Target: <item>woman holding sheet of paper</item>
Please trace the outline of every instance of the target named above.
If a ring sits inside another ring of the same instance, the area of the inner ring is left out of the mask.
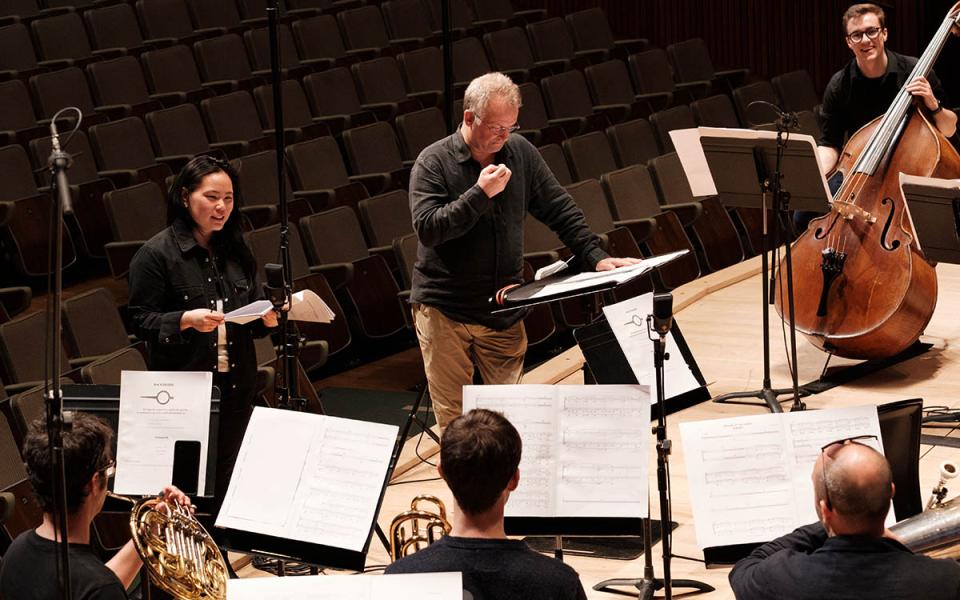
[[[228,163],[208,156],[198,156],[189,162],[178,175],[169,192],[168,227],[149,240],[133,257],[129,274],[129,311],[136,335],[147,342],[149,369],[164,371],[213,371],[214,383],[221,391],[216,492],[219,499],[223,497],[252,408],[257,367],[253,338],[265,336],[277,323],[277,314],[271,310],[260,320],[246,325],[226,324],[223,314],[261,298],[263,293],[256,281],[256,261],[242,237],[239,209],[241,200],[237,173]]]

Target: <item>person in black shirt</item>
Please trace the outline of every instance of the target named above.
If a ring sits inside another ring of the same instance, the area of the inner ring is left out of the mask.
[[[825,598],[864,598],[944,600],[960,598],[960,565],[953,560],[935,559],[911,553],[884,525],[894,491],[890,467],[883,455],[870,447],[850,440],[841,440],[825,447],[814,467],[812,474],[817,511],[821,522],[802,527],[759,548],[737,563],[728,577],[736,598],[743,600],[821,600]]]
[[[126,600],[125,590],[134,580],[142,564],[132,541],[127,542],[105,566],[90,547],[90,528],[93,520],[102,508],[106,496],[108,479],[112,477],[115,463],[111,451],[112,429],[100,419],[83,413],[73,413],[72,426],[64,430],[63,439],[66,492],[71,591],[74,600]],[[23,454],[29,476],[43,513],[43,522],[35,529],[24,532],[15,539],[4,556],[0,576],[0,597],[10,600],[55,600],[61,598],[57,573],[59,531],[55,525],[55,504],[48,438],[44,421],[38,420],[31,425],[24,443]],[[190,500],[174,486],[167,486],[162,492],[165,498],[190,506]]]
[[[441,429],[462,412],[462,386],[472,383],[475,364],[485,384],[514,384],[520,381],[527,342],[522,320],[527,312],[520,310],[492,315],[488,299],[505,286],[522,283],[524,222],[528,213],[550,227],[577,257],[583,269],[601,271],[635,263],[638,259],[610,257],[601,247],[599,238],[590,231],[582,213],[566,190],[559,184],[534,146],[521,136],[514,136],[521,100],[519,88],[503,73],[488,73],[473,80],[465,90],[463,120],[457,131],[422,150],[411,171],[409,193],[413,227],[418,237],[417,256],[412,275],[411,302],[433,406]]]
[[[818,155],[825,174],[834,168],[845,140],[864,125],[886,112],[898,91],[905,85],[940,132],[947,138],[956,132],[957,115],[943,105],[948,102],[935,74],[931,71],[928,78],[918,77],[912,81],[906,81],[918,59],[894,53],[884,47],[888,36],[883,9],[873,4],[855,4],[846,11],[842,19],[846,43],[855,57],[846,66],[832,77],[825,90],[821,110],[821,137],[818,143]]]
[[[502,414],[477,408],[451,422],[444,432],[441,442],[441,456],[438,470],[453,494],[455,501],[450,534],[427,547],[388,566],[385,573],[462,572],[464,589],[476,600],[585,600],[585,593],[576,571],[560,561],[535,553],[523,541],[507,539],[504,529],[504,508],[511,492],[518,487],[520,476],[518,468],[521,455],[521,442],[518,432]]]
[[[169,226],[149,240],[133,257],[129,275],[129,311],[136,336],[147,342],[150,369],[160,371],[211,371],[221,392],[216,487],[216,498],[223,499],[253,405],[257,367],[254,338],[266,336],[271,328],[277,326],[277,314],[270,310],[262,319],[246,325],[226,324],[224,314],[263,297],[262,289],[257,285],[255,260],[242,235],[240,220],[241,195],[236,171],[226,162],[202,154],[193,159],[180,171],[169,192],[168,217]]]

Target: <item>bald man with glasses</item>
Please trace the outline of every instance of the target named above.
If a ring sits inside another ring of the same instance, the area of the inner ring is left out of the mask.
[[[736,564],[728,577],[737,599],[744,600],[814,600],[852,598],[916,599],[935,600],[960,599],[960,566],[955,561],[915,555],[901,543],[883,525],[895,491],[890,467],[884,456],[867,444],[877,436],[861,436],[833,442],[824,446],[812,470],[812,480],[819,522],[799,528],[791,533],[761,546]]]

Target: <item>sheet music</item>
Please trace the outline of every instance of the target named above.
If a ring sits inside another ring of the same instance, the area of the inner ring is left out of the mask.
[[[398,430],[396,426],[290,411],[256,407],[250,420],[224,502],[216,522],[217,526],[282,537],[361,552],[372,527]]]
[[[324,301],[311,290],[303,290],[292,294],[292,307],[288,314],[289,320],[306,321],[324,323],[329,323],[335,318],[335,314]],[[273,309],[273,304],[268,300],[258,300],[225,314],[225,321],[238,324],[245,324],[260,318]]]
[[[747,543],[766,542],[817,520],[811,473],[823,445],[839,439],[859,435],[876,435],[878,439],[863,441],[882,452],[879,422],[875,405],[844,408],[760,415],[706,421],[679,423],[697,539],[698,548]],[[889,511],[888,525],[894,522],[893,511]]]
[[[700,141],[701,137],[719,137],[745,139],[775,140],[777,135],[776,131],[745,129],[702,127],[671,131],[670,136],[687,178],[694,197],[699,197],[716,195],[717,191]],[[802,141],[810,144],[816,157],[816,141],[812,136],[793,132],[789,134],[790,141]],[[832,198],[826,180],[822,177],[825,197]]]
[[[548,284],[529,297],[538,298],[573,292],[583,288],[611,282],[620,284],[639,276],[688,252],[688,249],[644,259],[639,263],[614,269],[609,271],[582,272],[553,283]]]
[[[519,431],[523,445],[519,486],[511,495],[505,509],[506,517],[647,517],[648,450],[650,414],[649,390],[644,386],[615,385],[566,386],[538,385],[484,385],[463,387],[464,412],[479,407],[502,412]]]
[[[638,382],[655,390],[654,348],[648,332],[647,316],[653,314],[653,293],[648,293],[615,304],[603,306],[604,314]],[[700,384],[681,353],[672,332],[667,333],[665,350],[672,358],[664,362],[665,398],[672,398],[700,387]],[[656,401],[655,395],[652,401]]]
[[[134,495],[155,495],[172,481],[175,443],[179,440],[197,441],[201,444],[198,489],[205,490],[212,384],[212,372],[121,371],[119,419],[117,437],[117,471],[113,489],[116,493]]]
[[[402,574],[377,576],[365,575],[360,576],[340,575],[330,576],[268,577],[233,579],[228,580],[227,595],[228,600],[461,600],[463,596],[461,572],[446,573]]]

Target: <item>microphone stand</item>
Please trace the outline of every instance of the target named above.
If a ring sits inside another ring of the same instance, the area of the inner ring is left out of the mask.
[[[654,428],[657,440],[657,475],[660,515],[660,528],[663,564],[663,579],[655,578],[652,557],[652,535],[651,516],[644,520],[643,532],[645,561],[643,579],[611,579],[595,584],[594,590],[612,591],[606,587],[617,585],[631,585],[638,588],[640,600],[650,600],[656,590],[663,589],[666,600],[671,600],[674,586],[695,589],[693,593],[714,591],[713,586],[693,579],[673,579],[671,573],[672,545],[672,515],[669,476],[669,458],[672,444],[666,434],[665,384],[664,361],[670,358],[666,351],[666,336],[672,326],[672,294],[665,293],[656,295],[654,313],[647,316],[648,338],[654,343],[654,356],[657,424]],[[669,297],[669,314],[661,317],[656,306],[658,297]],[[655,332],[658,337],[650,337],[650,332]]]
[[[69,184],[66,172],[72,161],[72,157],[61,149],[56,128],[56,120],[64,110],[78,110],[69,106],[57,112],[50,121],[52,149],[48,162],[52,175],[52,186],[54,206],[53,243],[54,277],[49,317],[50,327],[49,338],[50,380],[45,382],[46,410],[46,423],[53,475],[55,504],[54,523],[58,537],[58,583],[64,600],[72,599],[68,533],[63,432],[70,429],[69,413],[65,418],[62,402],[63,398],[60,377],[62,367],[60,345],[62,306],[63,230],[64,211],[70,209],[71,201]],[[82,115],[77,114],[77,129]]]

